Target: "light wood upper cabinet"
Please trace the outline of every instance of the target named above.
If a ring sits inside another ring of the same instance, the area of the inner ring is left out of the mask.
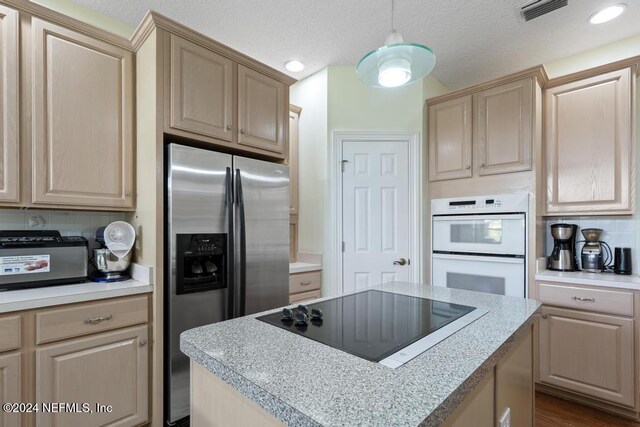
[[[543,307],[540,325],[540,381],[600,399],[633,408],[635,401],[634,346],[633,319],[573,310],[548,307]]]
[[[495,87],[480,92],[474,95],[474,131],[473,142],[475,150],[474,156],[476,173],[480,176],[531,170],[532,164],[532,138],[533,126],[532,119],[533,97],[533,77]]]
[[[472,148],[472,95],[462,97],[433,105],[428,106],[429,156],[429,181],[435,181],[459,178],[468,178],[472,176],[471,164]]]
[[[18,45],[18,13],[14,10],[0,5],[0,202],[19,202],[19,136],[18,132],[19,126],[18,98],[19,94],[18,73],[19,68]]]
[[[222,140],[232,142],[232,112],[233,62],[226,58],[178,36],[169,34],[170,43],[170,127],[199,134]]]
[[[9,403],[19,403],[23,401],[21,394],[22,387],[21,382],[21,353],[12,353],[10,354],[0,355],[0,404]],[[21,424],[21,414],[2,411],[0,414],[0,426],[5,427],[19,427]]]
[[[130,51],[33,17],[32,22],[32,97],[33,135],[32,200],[34,204],[48,204],[125,209],[133,207],[133,57]]]
[[[75,425],[94,426],[114,425],[123,426],[140,425],[148,420],[148,330],[146,325],[113,332],[110,332],[42,347],[36,348],[36,402],[88,402],[93,410],[93,414],[73,413],[38,413],[36,417],[38,427]],[[113,411],[97,413],[95,408],[98,403],[112,406]]]
[[[545,135],[547,204],[546,213],[551,215],[568,214],[593,214],[632,213],[634,209],[635,187],[635,153],[634,128],[635,124],[634,105],[635,83],[634,68],[623,69],[589,77],[554,86],[545,90]]]
[[[286,112],[288,108],[288,98],[286,94],[287,88],[285,84],[238,64],[238,116],[240,133],[238,139],[239,144],[277,153],[285,153],[287,137],[287,119]]]

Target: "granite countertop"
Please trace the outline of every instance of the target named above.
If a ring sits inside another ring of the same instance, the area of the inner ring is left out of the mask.
[[[623,289],[640,290],[640,278],[637,274],[627,275],[619,275],[611,273],[592,273],[580,271],[572,272],[563,272],[548,270],[543,270],[535,274],[535,279],[539,281],[549,281],[570,284],[587,285]]]
[[[257,314],[189,330],[181,334],[181,351],[286,424],[299,426],[370,425],[422,425],[433,426],[441,424],[468,395],[496,363],[525,332],[540,304],[533,300],[406,283],[391,283],[374,288],[385,291],[468,305],[489,310],[488,314],[438,344],[404,365],[394,370],[286,331],[255,319]]]
[[[127,281],[112,283],[102,283],[88,282],[77,284],[52,286],[29,289],[5,291],[0,292],[0,313],[17,311],[73,303],[146,293],[153,291],[153,285],[143,283],[132,279]]]
[[[321,264],[314,263],[300,262],[294,262],[289,264],[289,273],[292,274],[301,273],[305,272],[318,271],[322,269]]]

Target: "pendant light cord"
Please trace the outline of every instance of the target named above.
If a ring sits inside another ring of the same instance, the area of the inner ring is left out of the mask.
[[[394,24],[394,18],[395,4],[395,0],[391,0],[391,32],[393,32],[395,31]]]

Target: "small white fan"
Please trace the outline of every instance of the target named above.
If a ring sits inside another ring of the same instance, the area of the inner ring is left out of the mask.
[[[135,230],[132,225],[123,221],[116,221],[109,224],[104,231],[104,240],[107,247],[116,257],[123,258],[130,252],[134,244],[136,235]]]

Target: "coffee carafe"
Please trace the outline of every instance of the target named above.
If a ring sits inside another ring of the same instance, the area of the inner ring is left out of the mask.
[[[605,243],[600,241],[600,238],[603,233],[603,229],[593,228],[586,228],[581,231],[585,239],[585,243],[582,249],[581,257],[582,265],[582,270],[586,272],[600,272],[604,271],[605,265]]]
[[[554,247],[552,252],[548,259],[548,269],[556,271],[573,271],[577,270],[576,253],[575,247],[576,235],[578,226],[574,224],[557,223],[550,226],[552,236],[554,239]]]

